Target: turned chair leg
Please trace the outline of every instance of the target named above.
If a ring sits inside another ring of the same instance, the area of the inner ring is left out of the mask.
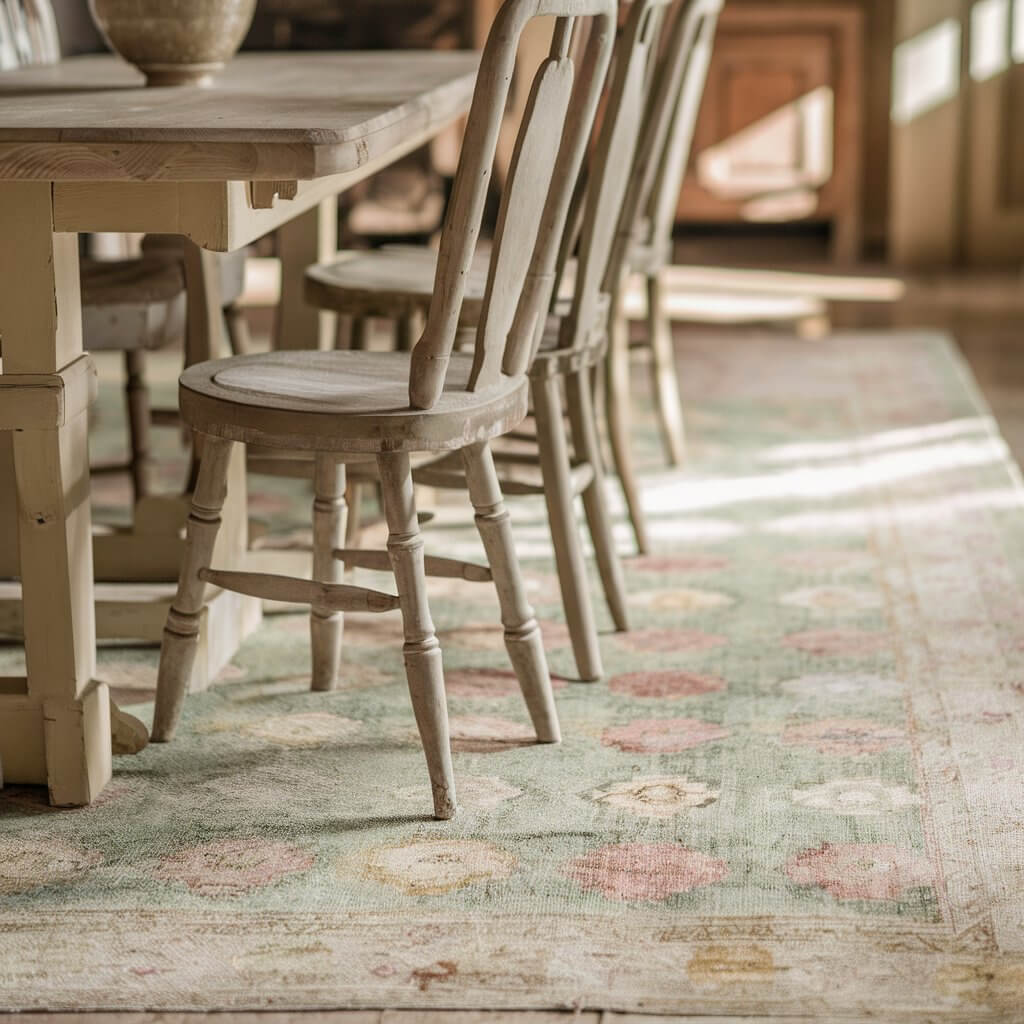
[[[622,299],[614,297],[609,334],[609,348],[605,363],[605,398],[609,439],[614,463],[624,494],[638,550],[642,555],[648,551],[646,523],[640,496],[640,489],[633,464],[630,433],[631,407],[629,333],[628,321],[622,308]]]
[[[313,579],[322,583],[342,583],[344,579],[344,566],[332,553],[344,545],[346,512],[344,464],[330,454],[319,453],[315,456],[313,519]],[[343,613],[312,605],[310,617],[312,664],[311,686],[314,691],[327,691],[336,688],[339,672],[343,631]]]
[[[145,378],[145,352],[141,350],[129,350],[124,353],[126,382],[125,391],[129,431],[130,457],[130,471],[135,502],[149,494],[149,462],[151,415],[149,392]]]
[[[205,585],[200,576],[201,571],[210,567],[216,538],[221,522],[220,513],[226,497],[229,464],[233,442],[207,435],[203,441],[201,462],[187,526],[187,540],[177,592],[164,629],[158,676],[155,711],[151,738],[157,742],[170,741],[177,726],[197,651]]]
[[[575,514],[571,472],[557,377],[532,379],[532,394],[545,496],[563,602],[578,671],[584,681],[597,681],[603,674],[596,624],[590,598],[585,563]]]
[[[662,276],[656,272],[647,278],[648,308],[647,318],[651,356],[652,387],[663,440],[671,466],[681,466],[685,459],[685,425],[675,359],[671,325],[665,311]]]
[[[406,673],[412,704],[425,754],[432,787],[435,817],[442,820],[454,817],[456,802],[441,652],[427,602],[423,541],[418,525],[409,457],[406,453],[390,453],[378,456],[384,510],[389,530],[387,545],[396,581],[403,619],[405,641],[403,650]]]
[[[487,555],[499,599],[506,647],[521,687],[539,742],[560,742],[561,735],[540,628],[527,599],[511,531],[510,516],[504,502],[489,446],[484,442],[465,448],[462,452],[470,498],[475,510],[475,521]]]
[[[610,516],[607,509],[604,472],[597,435],[590,369],[569,373],[566,379],[566,397],[576,458],[588,463],[592,470],[592,480],[582,495],[583,502],[604,592],[616,629],[623,632],[629,629],[625,586],[622,566],[616,549]]]

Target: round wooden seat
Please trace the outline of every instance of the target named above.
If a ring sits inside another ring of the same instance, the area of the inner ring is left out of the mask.
[[[473,356],[453,353],[441,397],[430,410],[411,409],[408,394],[410,354],[398,352],[329,351],[267,353],[201,363],[186,369],[180,380],[180,406],[184,421],[203,434],[272,447],[328,452],[405,452],[454,450],[495,437],[517,425],[527,415],[527,380],[502,376],[494,386],[467,392]]]
[[[311,266],[306,270],[305,291],[307,302],[320,308],[357,316],[396,318],[427,311],[433,295],[437,262],[437,251],[424,246],[397,245],[371,250],[351,250],[340,253],[334,261]],[[473,327],[479,322],[488,273],[488,253],[477,253],[467,280],[465,297],[460,312],[460,324]]]

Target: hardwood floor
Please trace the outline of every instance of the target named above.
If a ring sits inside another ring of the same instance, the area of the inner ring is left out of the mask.
[[[198,1014],[194,1013],[164,1013],[18,1014],[3,1016],[4,1024],[194,1024],[214,1018],[217,1024],[807,1024],[811,1018],[805,1016],[763,1017],[654,1016],[642,1014],[623,1014],[606,1011],[592,1012],[559,1011],[547,1012],[527,1011],[373,1010],[369,1011],[325,1011]],[[838,1019],[814,1017],[815,1024],[839,1024]]]

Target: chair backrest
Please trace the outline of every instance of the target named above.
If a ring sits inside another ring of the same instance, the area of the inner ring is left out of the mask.
[[[569,314],[561,321],[560,348],[580,348],[593,336],[595,326],[605,321],[599,305],[605,286],[607,268],[635,160],[641,130],[648,107],[652,75],[671,4],[678,0],[633,0],[616,45],[613,70],[599,134],[574,201],[578,211],[570,217],[570,229],[564,233],[556,273],[559,278],[572,248],[576,248],[577,260],[573,302]],[[578,228],[579,240],[572,236]]]
[[[0,0],[0,69],[22,66],[55,64],[61,60],[60,39],[54,10],[50,0]],[[4,58],[4,52],[13,52],[14,62]],[[9,47],[4,47],[5,37],[9,42]]]
[[[614,43],[616,0],[506,0],[493,23],[483,54],[450,203],[441,238],[433,296],[424,332],[413,351],[409,387],[410,404],[415,408],[431,408],[440,397],[456,335],[466,284],[481,227],[488,185],[522,31],[528,22],[539,15],[556,18],[550,53],[536,73],[516,141],[511,167],[501,200],[485,295],[477,329],[473,370],[467,387],[473,391],[494,384],[502,373],[525,374],[537,324],[543,322],[554,285],[553,275],[542,271],[553,264],[586,147]],[[583,25],[591,29],[581,61],[570,54],[573,33]]]
[[[696,122],[705,86],[717,22],[725,0],[678,0],[673,23],[667,30],[652,74],[648,105],[635,157],[633,171],[622,208],[615,246],[608,268],[607,290],[614,290],[633,242],[654,246],[670,244],[679,194],[689,159]]]

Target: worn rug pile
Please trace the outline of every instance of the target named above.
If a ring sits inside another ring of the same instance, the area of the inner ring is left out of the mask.
[[[950,340],[930,333],[857,333],[808,344],[774,334],[701,335],[679,338],[689,420],[691,465],[666,473],[652,424],[644,420],[639,436],[655,553],[626,561],[633,632],[603,634],[604,682],[576,683],[541,502],[510,502],[533,601],[544,624],[565,739],[559,747],[536,746],[504,654],[496,600],[484,585],[432,580],[432,605],[444,650],[461,812],[450,824],[429,820],[430,792],[402,674],[399,618],[349,617],[342,688],[331,694],[308,693],[308,626],[304,614],[269,616],[209,692],[191,697],[176,741],[117,761],[114,781],[93,808],[54,812],[39,789],[0,790],[0,1008],[13,1009],[417,1008],[596,1008],[657,1013],[1012,1020],[1024,1010],[1024,507],[1017,471]],[[444,503],[426,531],[428,551],[480,557],[468,507]],[[256,510],[280,526],[301,528],[309,498],[280,483],[254,499]],[[114,682],[154,678],[154,649],[103,649],[100,672]],[[111,384],[103,407],[116,411],[119,391]]]

